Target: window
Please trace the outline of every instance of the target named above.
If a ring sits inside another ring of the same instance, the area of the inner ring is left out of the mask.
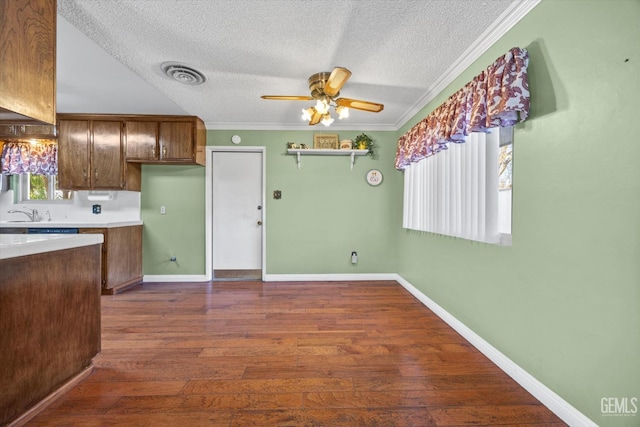
[[[512,216],[512,195],[513,173],[513,127],[508,128],[500,128],[500,140],[498,158],[498,184],[499,188],[498,205],[498,230],[503,244],[511,244]]]
[[[461,144],[449,143],[447,149],[406,167],[405,172],[403,219],[404,228],[441,234],[490,243],[511,245],[511,203],[513,160],[513,129],[509,128],[493,128],[487,133],[472,133]]]
[[[58,161],[57,150],[57,142],[53,140],[32,140],[28,141],[18,140],[11,140],[2,143],[2,154],[0,158],[1,173],[13,177],[10,181],[15,194],[15,202],[21,202],[37,200],[50,201],[71,199],[73,192],[61,190],[58,185],[57,178]]]
[[[27,173],[26,174],[14,175],[14,180],[16,192],[16,200],[20,202],[36,200],[72,200],[73,191],[66,190],[61,190],[58,185],[57,175],[39,175]]]

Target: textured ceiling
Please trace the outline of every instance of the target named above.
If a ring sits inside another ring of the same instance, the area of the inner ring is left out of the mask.
[[[331,127],[338,129],[396,130],[426,104],[456,70],[473,59],[520,14],[532,7],[532,0],[422,0],[418,1],[388,0],[294,0],[288,1],[248,0],[58,0],[58,112],[145,114],[187,114],[201,117],[209,129],[310,129],[300,118],[300,110],[312,102],[261,100],[260,95],[309,95],[307,78],[318,71],[331,71],[336,65],[348,68],[353,74],[341,91],[341,96],[383,103],[386,107],[379,114],[352,110],[349,119],[335,122]],[[162,75],[160,65],[167,61],[176,61],[196,68],[208,77],[201,86],[187,86]]]

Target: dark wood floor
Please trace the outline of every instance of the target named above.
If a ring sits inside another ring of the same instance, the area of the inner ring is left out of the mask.
[[[262,283],[236,282],[145,284],[118,295],[102,297],[102,352],[95,360],[95,372],[27,425],[107,426],[460,426],[464,425],[561,426],[565,424],[395,282]]]

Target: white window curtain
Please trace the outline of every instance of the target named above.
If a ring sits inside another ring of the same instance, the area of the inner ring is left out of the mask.
[[[498,171],[499,127],[488,133],[472,133],[467,136],[464,143],[449,143],[447,149],[407,166],[404,171],[404,193],[403,228],[434,233],[490,243],[498,243],[500,239],[498,228]]]

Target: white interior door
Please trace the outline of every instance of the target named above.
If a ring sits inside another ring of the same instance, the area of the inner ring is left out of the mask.
[[[262,152],[214,151],[212,155],[211,171],[212,175],[212,264],[215,277],[220,277],[222,271],[233,271],[241,278],[243,271],[256,271],[262,269],[262,255],[263,189],[263,165]]]

